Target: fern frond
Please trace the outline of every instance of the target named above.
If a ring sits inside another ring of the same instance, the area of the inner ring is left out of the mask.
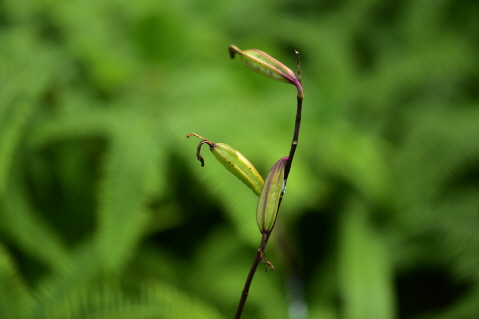
[[[34,112],[39,105],[38,101],[56,69],[52,64],[53,56],[48,55],[42,47],[37,45],[34,38],[27,32],[18,31],[18,33],[1,33],[0,40],[3,44],[3,48],[0,53],[0,61],[7,61],[2,66],[2,72],[0,72],[0,82],[3,87],[0,92],[0,201],[6,191],[9,175],[13,167],[14,160],[25,137]],[[31,56],[29,52],[36,52],[37,54]],[[36,75],[32,78],[32,73]]]
[[[0,243],[0,296],[3,296],[0,299],[0,318],[10,318],[27,319],[27,310],[33,301],[28,288],[26,284],[21,277],[17,267],[12,259],[5,246]]]
[[[42,217],[39,213],[35,211],[25,196],[26,191],[16,173],[14,181],[9,188],[8,196],[5,196],[2,204],[0,201],[0,228],[4,234],[10,241],[14,243],[26,254],[34,258],[50,269],[55,269],[57,265],[62,263],[69,259],[69,254],[60,237],[56,232]]]
[[[45,303],[40,299],[37,307],[31,318],[40,319],[80,319],[84,318],[95,319],[133,319],[166,318],[219,319],[224,318],[216,308],[203,300],[199,297],[180,290],[175,286],[161,282],[136,283],[131,287],[122,285],[114,280],[100,280],[57,296],[54,300],[49,298],[50,301]]]
[[[100,256],[108,269],[120,269],[144,233],[147,223],[151,217],[146,208],[147,204],[153,193],[159,192],[164,184],[155,174],[163,174],[156,168],[162,164],[163,155],[161,142],[154,138],[151,122],[141,116],[133,116],[127,112],[125,119],[121,120],[109,146],[108,154],[105,156],[104,171],[99,187],[98,225],[96,237]]]

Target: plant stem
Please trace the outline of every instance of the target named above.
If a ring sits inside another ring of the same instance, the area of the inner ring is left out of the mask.
[[[245,283],[234,319],[240,319],[249,293],[249,289],[253,279],[255,272],[260,260],[265,261],[273,270],[272,264],[265,259],[264,253],[268,239],[269,239],[271,232],[266,233],[262,233],[262,238],[260,246],[259,246],[252,265],[249,272]],[[288,160],[286,164],[284,178],[286,183],[291,167],[295,152],[297,147],[299,135],[301,119],[302,107],[302,98],[298,97],[297,102],[297,110],[293,138],[290,151]],[[284,190],[281,195],[280,200],[278,206],[278,211],[281,204],[283,196]]]
[[[286,163],[284,176],[285,182],[287,181],[292,164],[297,146],[298,142],[300,127],[301,122],[302,104],[303,99],[299,97],[297,99],[297,110],[295,124],[294,132],[292,142],[288,159],[287,163]]]
[[[249,294],[249,289],[253,279],[255,272],[260,260],[263,256],[264,251],[264,247],[265,247],[271,233],[263,233],[262,239],[249,272],[244,286],[238,306],[236,314],[234,319],[240,319],[246,302],[246,300]]]
[[[262,239],[254,260],[247,277],[242,293],[235,317],[233,319],[240,319],[247,298],[249,293],[249,289],[254,276],[255,272],[260,260],[266,265],[268,265],[273,271],[274,267],[265,257],[265,249],[272,230],[266,233],[262,233]],[[298,91],[297,102],[297,107],[294,131],[289,155],[286,163],[284,175],[284,185],[286,186],[287,181],[294,157],[298,142],[301,120],[303,95],[301,89],[301,95]],[[300,67],[299,52],[296,51],[299,81],[301,84],[301,72]],[[284,188],[279,200],[277,211],[279,210],[284,194]],[[230,50],[232,58],[235,54]]]

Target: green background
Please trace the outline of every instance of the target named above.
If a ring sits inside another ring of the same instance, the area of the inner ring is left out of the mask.
[[[248,271],[260,240],[255,215],[257,196],[226,171],[204,147],[205,168],[194,158],[198,139],[185,139],[186,133],[195,132],[215,142],[226,142],[241,151],[265,176],[270,167],[289,152],[296,108],[296,88],[255,74],[228,56],[228,45],[262,50],[296,70],[295,50],[300,51],[305,96],[301,134],[284,201],[266,253],[275,266],[274,272],[258,268],[242,318],[306,319],[479,318],[479,22],[479,2],[443,0],[376,1],[250,0],[239,1],[147,0],[76,0],[56,1],[0,0],[0,315],[1,319],[138,318],[232,318]]]

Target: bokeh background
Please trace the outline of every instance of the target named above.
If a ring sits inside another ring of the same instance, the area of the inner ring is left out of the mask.
[[[295,50],[300,51],[305,97],[300,139],[285,198],[267,252],[276,269],[267,273],[261,265],[254,279],[242,318],[306,319],[479,318],[479,2],[443,0],[371,1],[268,0],[264,1],[122,0],[0,0],[0,319],[139,318],[232,318],[260,239],[255,218],[256,196],[223,168],[204,147],[205,168],[194,158],[198,139],[184,137],[191,132],[234,146],[253,162],[264,177],[274,163],[289,152],[296,107],[296,89],[291,85],[275,82],[247,70],[238,59],[230,60],[227,49],[230,44],[263,50],[296,70]]]

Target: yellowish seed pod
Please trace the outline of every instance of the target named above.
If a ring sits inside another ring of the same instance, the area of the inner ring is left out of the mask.
[[[255,194],[259,196],[264,183],[263,179],[251,162],[238,151],[229,145],[224,143],[214,143],[194,133],[191,133],[186,136],[188,137],[192,135],[201,138],[202,140],[198,146],[197,151],[197,157],[204,167],[204,160],[200,153],[201,146],[205,143],[209,145],[211,151],[215,157],[223,166],[240,180],[254,192]]]
[[[264,182],[262,178],[250,161],[245,158],[242,154],[228,144],[220,143],[215,143],[210,146],[210,150],[219,162],[228,170],[250,188],[255,194],[259,196]]]
[[[285,187],[284,172],[288,157],[282,157],[271,169],[266,178],[258,201],[256,214],[258,226],[261,233],[266,233],[271,232],[275,224],[280,199],[284,191]]]

